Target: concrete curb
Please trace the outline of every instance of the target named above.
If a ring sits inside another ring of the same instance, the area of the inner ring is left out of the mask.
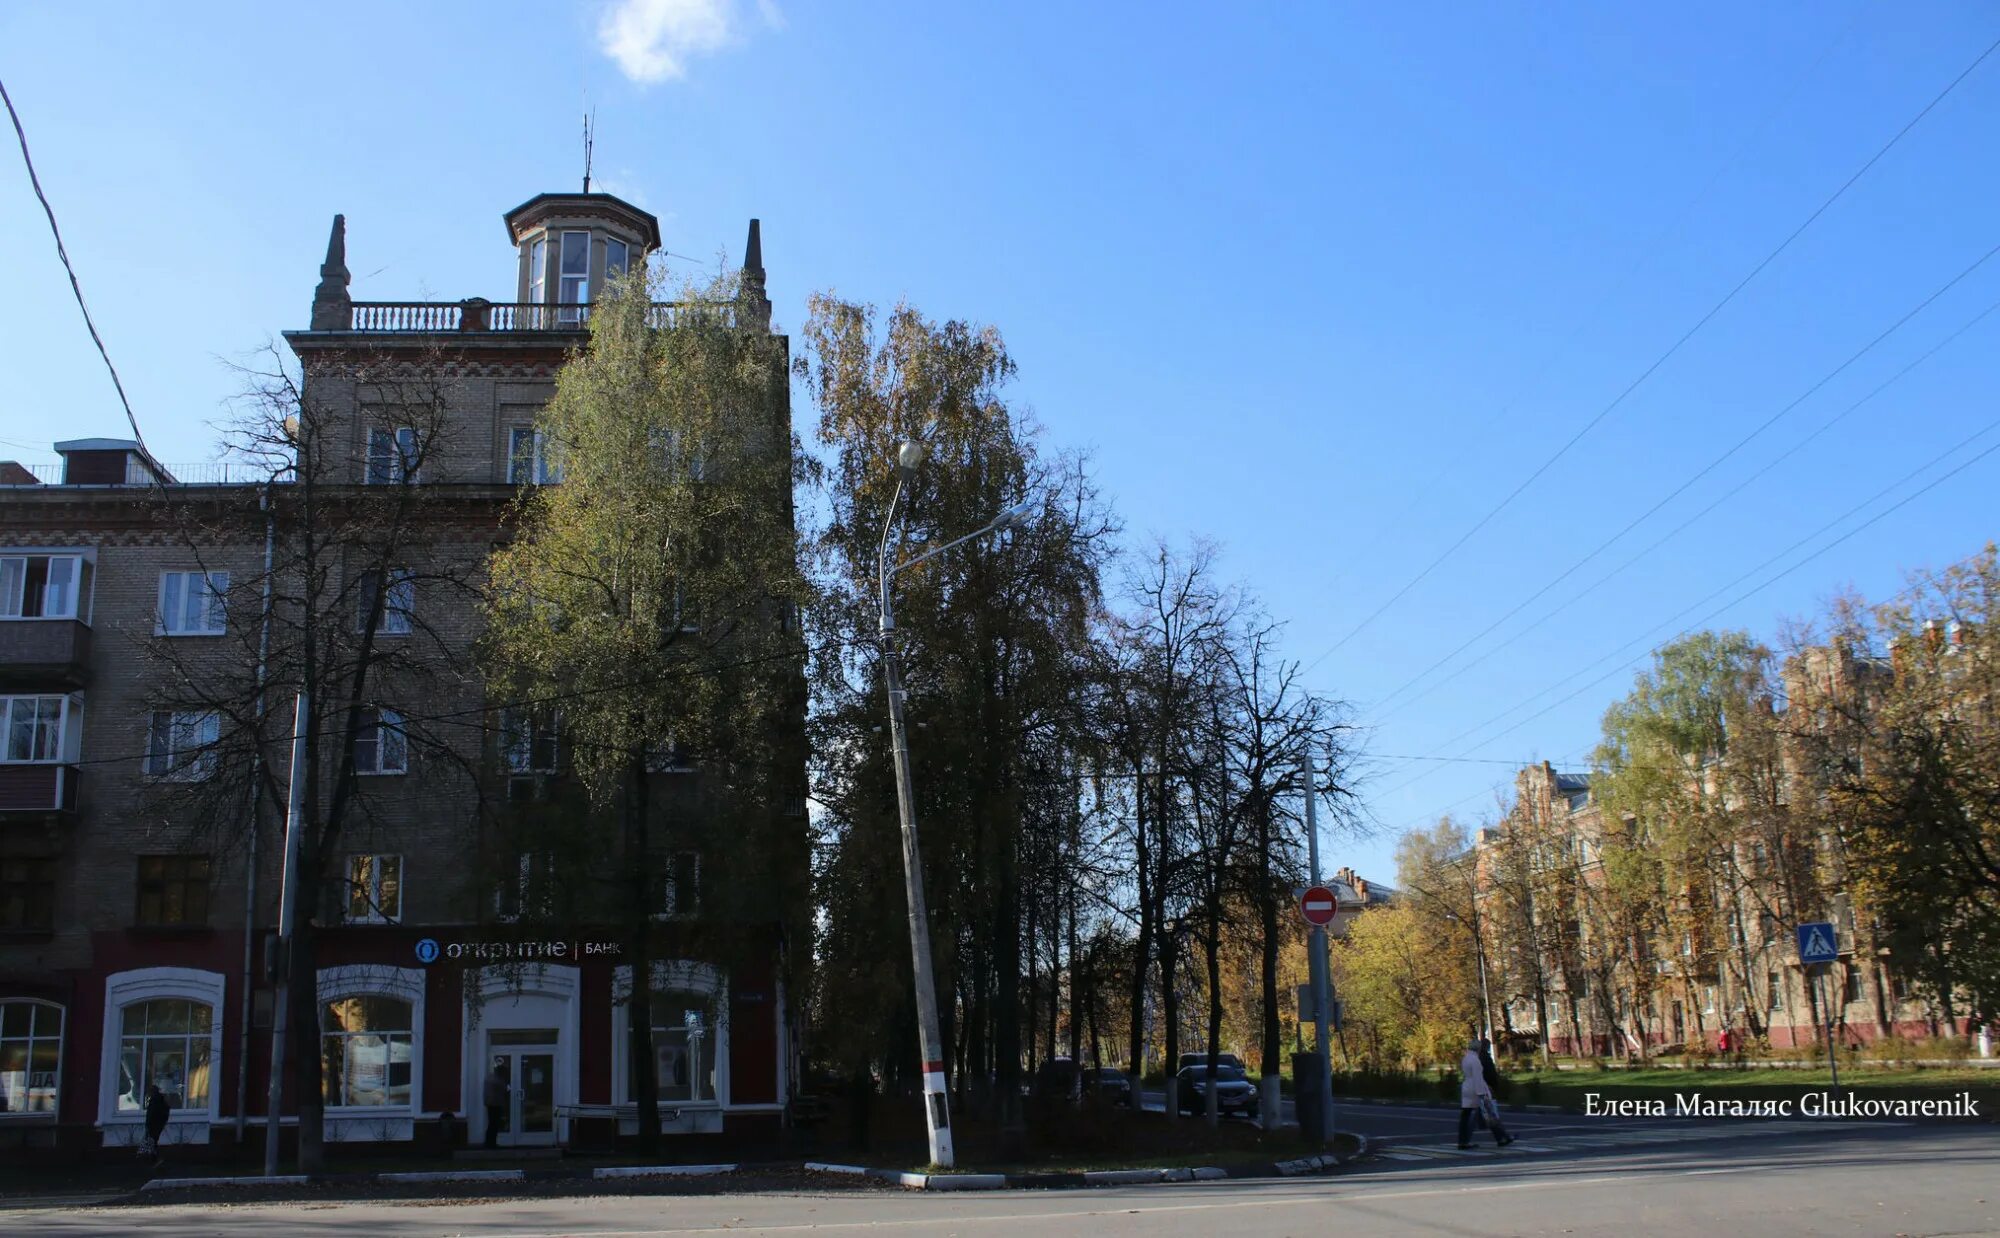
[[[526,1172],[519,1169],[492,1169],[487,1170],[430,1171],[385,1173],[373,1175],[375,1181],[383,1183],[438,1183],[492,1181],[526,1181]]]
[[[1016,1174],[924,1173],[820,1162],[806,1162],[803,1167],[810,1171],[870,1177],[914,1190],[1071,1189],[1089,1187],[1299,1176],[1324,1173],[1346,1163],[1336,1154],[1323,1154],[1283,1161],[1230,1167],[1167,1167],[1093,1171]],[[1350,1160],[1366,1155],[1372,1148],[1372,1141],[1364,1139],[1360,1150]]]
[[[306,1174],[219,1178],[165,1178],[149,1180],[141,1185],[140,1191],[212,1186],[216,1185],[246,1186],[305,1185],[310,1179]]]
[[[713,1164],[604,1167],[593,1169],[589,1176],[598,1180],[661,1176],[691,1176],[712,1175],[735,1172],[742,1167],[737,1163],[717,1163]]]

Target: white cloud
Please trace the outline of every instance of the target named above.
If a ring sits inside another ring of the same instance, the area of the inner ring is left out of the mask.
[[[769,28],[775,31],[784,31],[788,26],[788,22],[783,13],[773,0],[757,0],[757,6],[760,17]]]
[[[690,57],[712,53],[727,45],[736,36],[737,18],[734,0],[616,0],[604,13],[598,32],[601,49],[635,82],[647,84],[682,78]],[[767,23],[777,11],[773,8],[766,15]],[[770,0],[760,0],[760,11]]]

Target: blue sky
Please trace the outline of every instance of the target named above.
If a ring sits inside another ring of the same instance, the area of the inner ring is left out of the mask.
[[[1365,789],[1383,836],[1333,848],[1330,860],[1387,876],[1395,831],[1446,809],[1477,817],[1518,762],[1585,753],[1630,657],[1682,625],[1666,621],[1992,422],[1997,313],[1601,588],[1583,589],[1785,452],[2000,298],[2000,256],[1969,276],[1609,551],[1410,692],[1389,694],[1527,598],[1999,243],[2000,53],[1986,61],[1729,304],[1497,518],[1358,634],[1359,625],[1602,410],[2000,35],[1987,4],[1365,5],[1262,7],[641,2],[625,4],[227,5],[11,5],[0,11],[0,62],[98,320],[156,454],[168,462],[209,460],[233,359],[305,320],[331,215],[345,212],[357,299],[510,297],[514,267],[499,215],[532,194],[578,183],[583,99],[597,110],[597,183],[658,213],[669,250],[698,264],[740,251],[747,218],[759,215],[779,321],[795,327],[814,289],[997,323],[1021,365],[1016,394],[1059,444],[1088,448],[1133,537],[1218,538],[1227,572],[1260,593],[1319,687],[1356,701],[1378,758]],[[42,460],[53,438],[122,432],[122,416],[77,315],[18,159],[0,154],[0,212],[12,250],[0,323],[17,362],[0,373],[0,455]],[[1908,570],[1958,560],[1994,536],[2000,456],[1988,457],[1708,621],[1769,637],[1840,589],[1892,594]],[[2000,439],[1999,429],[1692,614],[1699,619]],[[1589,666],[1597,668],[1481,732],[1461,734]],[[1553,615],[1493,658],[1465,664],[1550,610]]]

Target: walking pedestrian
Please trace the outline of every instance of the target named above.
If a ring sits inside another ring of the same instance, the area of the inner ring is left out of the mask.
[[[157,1167],[163,1161],[158,1150],[159,1144],[169,1120],[171,1106],[157,1084],[149,1084],[146,1105],[145,1136],[140,1149],[140,1158]]]
[[[1482,1114],[1495,1137],[1496,1146],[1503,1147],[1514,1141],[1500,1121],[1491,1085],[1488,1081],[1482,1051],[1482,1040],[1476,1037],[1469,1042],[1461,1063],[1461,1104],[1458,1132],[1458,1148],[1472,1149],[1471,1135],[1475,1112]]]
[[[497,1140],[507,1111],[510,1089],[510,1082],[505,1069],[505,1058],[496,1058],[484,1085],[483,1098],[486,1111],[486,1121],[484,1147],[489,1150],[497,1149]]]

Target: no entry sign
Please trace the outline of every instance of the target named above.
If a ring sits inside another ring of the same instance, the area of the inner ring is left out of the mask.
[[[1338,906],[1336,897],[1332,890],[1323,886],[1314,886],[1305,890],[1300,899],[1301,914],[1310,925],[1323,926],[1331,922],[1337,914]]]

